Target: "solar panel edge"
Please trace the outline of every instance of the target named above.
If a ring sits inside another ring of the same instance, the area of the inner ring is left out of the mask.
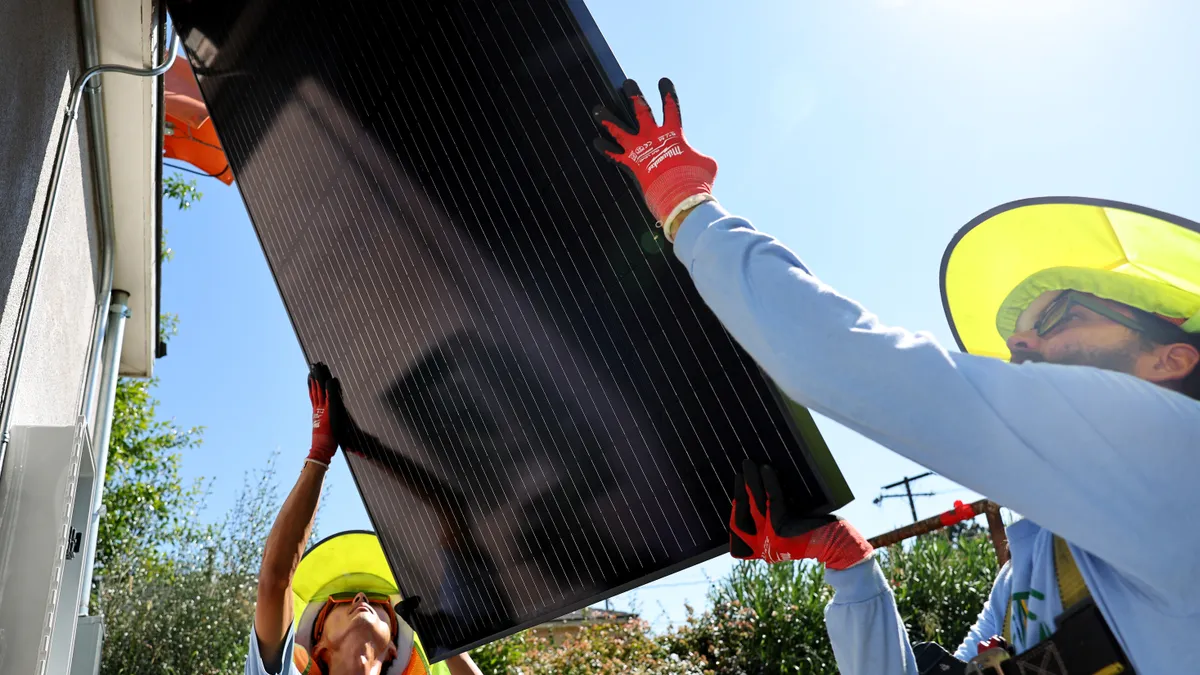
[[[613,102],[621,102],[618,93],[620,87],[626,78],[623,70],[587,7],[585,0],[560,0],[578,31],[584,36],[589,53],[597,67],[608,76]]]
[[[468,643],[463,647],[430,656],[430,663],[439,662],[456,655],[461,654],[543,624],[575,611],[588,607],[599,602],[652,583],[668,576],[728,553],[728,546],[724,545],[709,550],[664,568],[657,572],[627,583],[579,602],[573,602],[561,608],[557,608],[516,626],[499,632],[484,639]]]

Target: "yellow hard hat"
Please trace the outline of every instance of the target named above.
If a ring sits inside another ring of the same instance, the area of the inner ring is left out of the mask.
[[[1158,315],[1192,334],[1200,333],[1200,224],[1148,208],[1113,201],[1070,197],[1052,197],[1015,201],[990,210],[971,221],[958,232],[944,253],[940,275],[943,306],[958,346],[968,353],[1010,359],[1006,340],[1031,320],[1030,305],[1045,292],[1070,289],[1089,293]]]
[[[313,627],[320,610],[330,596],[336,593],[355,591],[384,594],[391,598],[394,607],[402,598],[378,538],[374,533],[365,531],[347,531],[323,539],[305,553],[298,565],[292,581],[293,598],[296,627],[295,640],[297,645],[311,653]],[[443,662],[431,667],[418,638],[403,618],[396,616],[398,627],[395,637],[398,655],[384,675],[450,675]]]

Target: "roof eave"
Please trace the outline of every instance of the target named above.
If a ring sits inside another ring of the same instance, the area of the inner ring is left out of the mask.
[[[160,98],[161,79],[108,73],[102,75],[101,91],[105,114],[112,206],[115,234],[114,288],[128,292],[130,315],[125,327],[119,372],[122,376],[151,377],[158,340],[158,274],[160,199],[161,129]],[[152,67],[157,59],[160,39],[158,10],[153,0],[107,0],[96,4],[97,33],[100,63],[142,68]]]

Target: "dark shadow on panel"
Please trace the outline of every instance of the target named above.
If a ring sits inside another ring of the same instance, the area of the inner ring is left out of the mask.
[[[630,580],[630,571],[643,568],[639,556],[663,556],[663,551],[636,550],[584,519],[594,517],[598,500],[612,499],[620,487],[636,478],[617,474],[603,454],[613,452],[614,442],[592,424],[577,401],[555,384],[554,378],[508,346],[492,342],[471,331],[458,332],[429,351],[384,396],[400,422],[427,447],[446,457],[469,458],[474,470],[442,477],[357,427],[354,435],[372,460],[369,470],[383,472],[396,490],[411,493],[434,508],[440,520],[439,555],[443,579],[434,598],[423,598],[412,621],[433,645],[462,639],[462,635],[440,635],[443,626],[515,626],[508,589],[517,583],[540,585],[531,592],[549,597],[562,588],[579,588],[594,593]],[[587,565],[564,565],[559,552],[566,540],[582,551],[599,551],[625,559],[611,568]],[[488,541],[477,533],[477,520],[498,517],[520,524],[511,541]],[[471,481],[471,474],[513,478],[482,484]],[[491,589],[486,598],[465,597],[479,588]],[[429,542],[416,541],[412,555],[420,555]],[[467,631],[472,639],[484,638],[487,632]],[[471,608],[484,607],[487,612],[481,615]]]
[[[464,579],[496,574],[497,567],[474,533],[471,512],[462,509],[463,495],[451,485],[362,429],[353,422],[349,436],[355,439],[351,451],[361,452],[374,471],[379,471],[397,492],[413,496],[428,505],[437,516],[439,533],[435,554],[442,569],[443,582],[435,597],[421,596],[415,610],[418,618],[412,621],[420,627],[425,623],[432,627],[421,634],[433,637],[433,645],[454,637],[442,634],[440,627],[450,623],[474,626],[508,625],[515,621],[508,598],[501,592],[488,592],[486,584],[480,603],[466,604],[458,601]],[[426,552],[431,542],[420,541],[421,553]]]

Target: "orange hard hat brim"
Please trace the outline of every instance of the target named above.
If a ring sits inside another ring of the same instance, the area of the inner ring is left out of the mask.
[[[164,115],[170,132],[164,135],[163,146],[164,157],[185,162],[228,185],[232,184],[233,175],[227,159],[216,133],[192,71],[186,60],[177,60],[165,76]]]

